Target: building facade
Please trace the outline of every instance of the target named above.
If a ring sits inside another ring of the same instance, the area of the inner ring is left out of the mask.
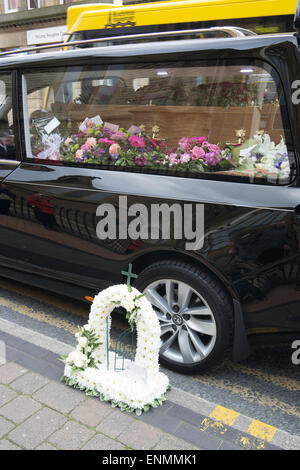
[[[61,41],[66,30],[66,17],[68,7],[73,4],[96,3],[120,3],[120,0],[18,0],[0,0],[0,51],[10,50],[29,47],[36,45],[49,44]],[[123,4],[134,3],[142,3],[138,0],[123,0]]]

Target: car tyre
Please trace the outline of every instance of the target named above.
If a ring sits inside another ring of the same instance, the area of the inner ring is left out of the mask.
[[[229,356],[232,346],[233,324],[233,309],[230,297],[220,282],[209,272],[204,268],[199,268],[185,262],[172,260],[164,260],[152,264],[141,272],[135,285],[141,292],[145,292],[159,319],[161,328],[161,335],[160,362],[168,368],[184,373],[192,373],[206,371],[223,363]]]

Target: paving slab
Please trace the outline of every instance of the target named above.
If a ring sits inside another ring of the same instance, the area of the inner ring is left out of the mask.
[[[96,427],[106,416],[110,416],[113,411],[108,403],[102,403],[97,399],[88,398],[77,406],[71,413],[70,416],[76,420],[81,422],[87,425],[87,426]]]
[[[12,421],[17,424],[22,422],[40,409],[42,405],[31,398],[27,396],[19,396],[5,405],[0,408],[0,415]]]
[[[64,450],[76,450],[81,448],[85,444],[94,436],[95,432],[80,424],[74,421],[70,420],[63,425],[63,427],[51,435],[48,439],[49,442],[54,445],[58,448]]]
[[[176,417],[171,416],[164,411],[163,407],[160,409],[153,409],[141,415],[140,420],[147,423],[158,427],[162,430],[169,433],[174,433],[176,429],[180,426],[181,420]]]
[[[217,450],[220,448],[222,441],[220,438],[217,438],[197,429],[197,428],[187,423],[183,423],[175,432],[176,436],[190,443],[198,448],[205,450]]]
[[[6,386],[2,384],[0,384],[0,407],[10,401],[17,396],[17,393]]]
[[[10,387],[12,388],[20,393],[31,395],[32,394],[47,384],[49,380],[41,375],[33,372],[28,372],[23,375],[17,379],[10,383]]]
[[[41,389],[33,394],[33,398],[58,411],[62,413],[68,413],[79,405],[83,401],[87,398],[83,393],[79,393],[75,390],[60,383],[50,382]]]
[[[200,449],[182,440],[171,435],[164,435],[160,440],[155,446],[152,450],[198,450]]]
[[[82,447],[82,450],[98,450],[96,451],[103,450],[124,450],[127,448],[119,442],[115,440],[101,434],[98,434],[92,438],[89,442]]]
[[[20,450],[22,449],[18,446],[12,443],[6,439],[2,439],[1,441],[0,439],[0,451],[3,450]]]
[[[44,451],[53,450],[59,450],[56,447],[51,444],[47,442],[45,442],[35,448],[35,450],[46,450]]]
[[[160,430],[141,421],[134,421],[129,425],[127,429],[122,432],[118,437],[118,440],[122,442],[123,444],[135,449],[140,450],[148,450],[153,448],[159,441],[163,435],[163,434]]]
[[[117,438],[120,434],[128,429],[131,424],[135,422],[135,418],[127,413],[123,413],[118,410],[113,410],[107,417],[103,419],[96,429],[100,432],[109,436],[113,438]]]
[[[13,423],[4,418],[0,416],[0,439],[4,436],[8,434],[15,426]],[[0,442],[2,442],[1,440]]]
[[[67,418],[58,412],[45,407],[34,415],[21,424],[8,434],[9,440],[26,449],[33,449],[46,440],[50,435],[61,427],[67,420]]]
[[[10,383],[19,377],[24,375],[27,371],[26,369],[18,364],[12,362],[8,362],[0,367],[0,382],[4,384],[8,384]]]

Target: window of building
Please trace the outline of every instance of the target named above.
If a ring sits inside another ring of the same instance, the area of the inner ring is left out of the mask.
[[[27,3],[28,9],[32,9],[39,8],[40,6],[40,0],[27,0]]]
[[[4,8],[6,13],[11,12],[18,11],[18,0],[4,0]]]
[[[57,162],[74,165],[91,165],[106,168],[122,169],[205,178],[237,179],[245,181],[282,184],[288,183],[294,175],[294,158],[284,99],[279,79],[270,67],[260,62],[231,63],[219,61],[217,65],[212,63],[144,64],[138,66],[101,66],[77,67],[26,74],[24,78],[28,91],[24,101],[29,116],[29,126],[25,129],[27,156],[41,162]]]

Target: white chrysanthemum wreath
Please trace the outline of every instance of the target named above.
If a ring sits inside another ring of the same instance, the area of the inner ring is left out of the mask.
[[[113,407],[120,407],[122,411],[134,411],[139,415],[143,412],[162,404],[165,399],[165,393],[169,388],[169,381],[167,376],[159,371],[160,324],[157,317],[150,303],[143,294],[129,285],[122,284],[107,288],[98,294],[94,299],[91,309],[88,323],[76,333],[77,345],[76,350],[63,358],[65,365],[63,380],[69,385],[85,391],[87,395],[99,396],[101,400],[110,401]],[[137,335],[137,345],[134,363],[146,369],[147,373],[146,383],[138,378],[133,378],[126,373],[126,369],[122,371],[107,370],[107,358],[108,350],[107,343],[111,322],[110,315],[116,306],[123,307],[127,312],[126,317],[131,327],[136,323]]]

